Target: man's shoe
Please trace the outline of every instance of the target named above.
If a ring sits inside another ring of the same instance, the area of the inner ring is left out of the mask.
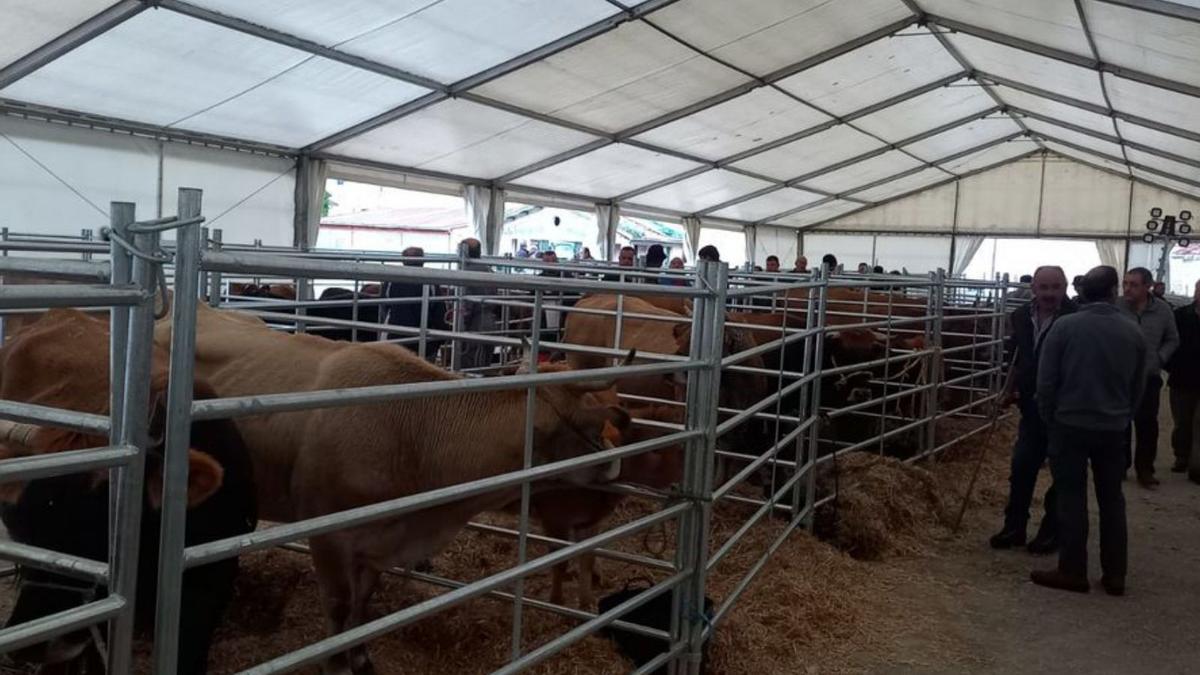
[[[1144,474],[1138,476],[1138,482],[1140,486],[1146,489],[1153,490],[1157,488],[1160,484],[1160,481],[1152,475]]]
[[[1188,460],[1182,459],[1177,458],[1174,462],[1171,468],[1171,472],[1176,473],[1184,473],[1188,471],[1189,464]]]
[[[1037,555],[1048,555],[1057,551],[1058,547],[1057,538],[1055,534],[1039,532],[1037,536],[1026,545],[1026,549],[1030,554]]]
[[[1036,570],[1031,572],[1030,577],[1034,584],[1060,590],[1065,590],[1080,593],[1089,593],[1090,585],[1086,577],[1079,577],[1065,574],[1056,569],[1051,570]]]
[[[999,533],[991,537],[989,541],[991,548],[999,550],[1009,549],[1019,547],[1024,545],[1026,541],[1026,535],[1024,531],[1005,529]]]
[[[1125,592],[1125,586],[1124,579],[1111,578],[1107,576],[1103,576],[1101,580],[1101,584],[1107,594],[1111,596],[1123,596]]]

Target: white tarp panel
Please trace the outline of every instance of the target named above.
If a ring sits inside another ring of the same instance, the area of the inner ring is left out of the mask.
[[[594,140],[595,136],[459,99],[439,103],[350,139],[330,148],[331,153],[436,171],[488,178],[494,178]]]
[[[765,261],[768,256],[774,255],[779,258],[781,270],[793,269],[797,255],[798,236],[795,229],[774,227],[761,225],[756,228],[756,262],[765,266]]]
[[[780,213],[823,199],[821,195],[801,190],[790,188],[784,188],[725,208],[710,214],[717,217],[753,221],[763,220]]]
[[[1122,235],[1126,233],[1129,217],[1129,180],[1067,160],[1047,157],[1045,165],[1044,183],[1040,223],[1040,235],[1050,237],[1061,235]]]
[[[1200,86],[1200,23],[1185,21],[1093,0],[1085,0],[1083,4],[1089,20],[1089,26],[1098,49],[1101,60],[1119,66],[1148,73],[1176,81]]]
[[[927,131],[948,123],[994,107],[995,103],[981,87],[971,85],[966,79],[949,86],[943,87],[889,107],[854,121],[855,125],[891,142],[900,142],[922,132]]]
[[[925,274],[939,270],[949,270],[950,260],[951,237],[907,236],[876,236],[874,245],[875,255],[874,265],[883,266],[888,273],[894,270],[906,271],[910,274]]]
[[[0,43],[0,69],[68,31],[72,28],[116,3],[116,0],[57,0],[50,2],[43,0],[5,0],[3,11],[4,21],[4,33]]]
[[[948,35],[951,42],[977,70],[1022,82],[1035,87],[1099,105],[1106,105],[1096,71],[961,33]]]
[[[953,226],[955,194],[956,187],[953,183],[925,190],[913,195],[885,203],[875,207],[849,214],[819,229],[826,230],[887,231],[900,232],[950,232]]]
[[[1104,76],[1105,84],[1114,108],[1172,126],[1200,133],[1200,99],[1105,73]]]
[[[770,186],[770,183],[740,174],[718,169],[701,174],[634,197],[630,201],[644,205],[691,213],[713,206]]]
[[[1071,1],[1023,0],[920,0],[920,7],[931,14],[945,17],[990,30],[1015,36],[1033,42],[1091,57],[1090,49],[1080,19]]]
[[[727,157],[827,121],[830,117],[769,87],[760,87],[734,99],[648,131],[635,137],[641,141],[715,160]]]
[[[1118,144],[1111,142],[1059,126],[1034,119],[1027,119],[1023,121],[1030,130],[1049,139],[1084,147],[1114,157],[1122,157],[1122,151]]]
[[[1084,110],[1078,107],[1055,101],[1009,87],[999,86],[994,89],[1007,105],[1067,123],[1111,135],[1113,131],[1112,118]]]
[[[1200,141],[1195,141],[1127,122],[1123,120],[1116,120],[1122,138],[1129,141],[1138,143],[1177,155],[1194,158],[1200,158]]]
[[[866,185],[871,182],[895,175],[921,165],[919,161],[899,151],[894,150],[883,154],[804,181],[804,186],[835,193],[842,193]]]
[[[167,11],[145,11],[88,42],[3,90],[2,95],[27,101],[154,124],[296,147],[305,145],[429,92],[425,89]]]
[[[1138,178],[1160,187],[1167,188],[1186,194],[1200,197],[1200,187],[1167,178],[1155,173],[1145,171],[1135,168],[1132,171],[1133,175]]]
[[[630,22],[584,43],[527,66],[476,89],[477,93],[539,112],[614,132],[678,109],[748,81],[745,76],[703,56],[641,22]]]
[[[746,233],[740,230],[736,231],[728,229],[703,226],[700,231],[697,250],[710,245],[716,247],[721,261],[730,265],[739,266],[747,261],[746,238]]]
[[[1014,139],[939,165],[953,173],[961,175],[968,172],[985,168],[1029,153],[1038,149],[1036,145],[1027,139]]]
[[[1039,195],[1041,184],[1041,158],[1037,158],[1010,163],[982,173],[966,177],[959,181],[959,195],[957,228],[959,233],[1036,233],[1037,227]]]
[[[850,194],[855,198],[872,202],[877,202],[920,189],[938,182],[952,179],[952,175],[937,168],[927,168],[917,172],[879,186]]]
[[[873,235],[829,234],[810,232],[804,232],[804,253],[809,259],[810,268],[815,269],[821,265],[821,259],[824,255],[833,254],[837,259],[839,264],[845,271],[855,272],[860,261],[870,264],[873,258],[874,239]]]
[[[789,180],[821,169],[881,147],[883,143],[843,123],[827,130],[752,156],[733,164],[739,168],[770,176],[782,180]]]
[[[927,161],[935,161],[967,149],[1017,133],[1021,130],[1009,116],[1001,117],[997,116],[975,120],[917,142],[904,146],[903,149]]]
[[[1200,184],[1200,167],[1179,162],[1135,149],[1127,149],[1128,158],[1131,163],[1140,164],[1146,167],[1169,173],[1171,175],[1182,179],[1186,179]],[[1200,114],[1200,108],[1196,113]]]
[[[578,0],[568,3],[557,0],[489,0],[486,4],[469,0],[408,0],[385,2],[362,0],[334,3],[323,0],[273,0],[248,3],[236,0],[204,0],[198,4],[274,28],[445,83],[454,82],[568,34],[614,13],[617,8],[600,0]]]
[[[207,219],[205,227],[222,229],[224,243],[252,244],[255,239],[261,239],[264,245],[292,246],[294,237],[294,195],[295,181],[294,164],[291,160],[167,143],[164,147],[163,170],[163,215],[174,215],[176,208],[176,192],[179,187],[203,189],[202,213]]]
[[[822,204],[773,221],[777,224],[799,227],[803,227],[835,218],[850,211],[863,208],[862,204],[845,200],[834,200]]]
[[[517,182],[523,185],[601,197],[610,198],[697,167],[696,163],[623,144],[613,144],[520,178]]]
[[[911,15],[907,7],[899,0],[858,0],[849,3],[824,0],[755,0],[751,2],[731,2],[727,0],[691,0],[673,4],[653,14],[651,18],[654,22],[701,49],[759,76],[763,76]]]
[[[1133,202],[1131,210],[1131,233],[1138,237],[1145,232],[1144,225],[1150,218],[1150,210],[1156,207],[1162,209],[1164,214],[1177,215],[1183,210],[1190,210],[1193,214],[1193,219],[1200,218],[1200,196],[1190,198],[1165,190],[1134,181]],[[1193,223],[1193,227],[1200,228],[1200,224]]]
[[[886,37],[778,82],[778,86],[835,115],[841,116],[961,71],[961,67],[933,36],[907,35],[901,38]]]
[[[138,219],[157,217],[158,142],[147,139],[0,117],[0,200],[5,204],[0,223],[14,233],[29,233],[79,235],[83,228],[91,228],[98,236],[100,228],[109,226],[109,205],[111,201],[135,202]]]

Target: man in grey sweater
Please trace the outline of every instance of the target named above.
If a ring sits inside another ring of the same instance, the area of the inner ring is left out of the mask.
[[[1082,298],[1086,303],[1074,314],[1059,318],[1042,341],[1037,383],[1037,401],[1041,415],[1050,428],[1048,453],[1056,488],[1060,552],[1058,569],[1032,572],[1031,579],[1039,585],[1080,592],[1089,591],[1087,556],[1087,466],[1091,462],[1100,517],[1102,584],[1110,595],[1124,594],[1127,559],[1127,540],[1124,497],[1122,491],[1127,429],[1146,385],[1146,346],[1138,326],[1115,305],[1118,277],[1115,268],[1101,265],[1085,275]]]
[[[1146,348],[1145,386],[1144,393],[1135,410],[1133,422],[1134,444],[1127,445],[1126,468],[1134,466],[1139,484],[1153,490],[1160,482],[1154,477],[1159,433],[1158,421],[1160,404],[1160,394],[1163,382],[1161,371],[1179,346],[1179,336],[1172,309],[1169,304],[1153,295],[1153,277],[1148,269],[1139,267],[1128,271],[1122,281],[1123,297],[1117,304],[1136,321],[1142,333]]]

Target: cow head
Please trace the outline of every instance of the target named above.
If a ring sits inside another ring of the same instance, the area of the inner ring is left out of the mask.
[[[14,541],[103,562],[109,559],[109,491],[108,470],[34,479],[22,484],[6,484],[0,503],[0,517]],[[188,507],[188,540],[205,531],[205,525],[194,521],[191,514],[219,500],[212,497],[223,487],[229,456],[246,452],[232,424],[221,420],[215,425],[204,421],[193,425],[192,440],[208,449],[216,439],[223,446],[213,454],[196,449],[189,449]],[[5,626],[15,626],[103,597],[105,590],[84,581],[29,568],[22,570],[19,594]],[[142,529],[138,537],[141,574],[152,573],[156,566],[159,522],[158,515],[162,502],[163,434],[165,419],[165,397],[157,396],[152,410],[149,431],[152,445],[146,454]],[[9,458],[107,446],[106,438],[30,425],[3,423],[0,427],[0,457]],[[90,649],[91,633],[80,631],[10,653],[13,660],[40,665],[64,664],[95,655]],[[152,602],[153,589],[139,588],[138,598],[143,602]],[[237,528],[248,532],[252,527]]]
[[[534,452],[539,463],[559,461],[619,446],[619,438],[630,428],[630,415],[617,404],[613,380],[598,380],[557,385],[548,385],[537,388],[538,403],[535,409],[534,428]],[[579,470],[565,475],[562,480],[579,485],[616,480],[621,470],[621,460],[615,460],[606,464]],[[566,362],[540,363],[538,373],[569,371]],[[526,343],[526,357],[517,370],[518,374],[531,372],[529,347]],[[621,365],[631,365],[636,355],[636,350],[630,350]]]

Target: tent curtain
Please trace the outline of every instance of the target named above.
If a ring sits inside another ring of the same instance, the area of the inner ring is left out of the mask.
[[[499,247],[499,241],[503,224],[505,194],[503,190],[474,185],[466,185],[463,193],[468,221],[470,222],[473,236],[480,240],[482,250],[485,255],[495,255]]]
[[[293,245],[303,250],[307,250],[316,244],[324,199],[328,166],[326,161],[303,156],[297,161],[295,186],[294,239]]]
[[[981,236],[960,235],[955,237],[955,250],[952,263],[952,276],[958,277],[965,273],[965,271],[972,261],[984,242],[985,238]]]
[[[1125,256],[1126,244],[1125,240],[1106,239],[1095,241],[1098,254],[1101,264],[1111,266],[1120,272],[1125,269]]]
[[[753,225],[748,225],[744,227],[745,257],[748,266],[752,269],[757,262],[756,258],[757,250],[757,227]]]
[[[598,260],[612,260],[615,254],[617,229],[620,217],[619,206],[614,204],[596,203],[596,210],[597,223],[598,227],[597,238]]]
[[[688,263],[694,264],[697,259],[696,251],[698,250],[701,227],[701,220],[697,217],[686,217],[682,219],[682,223],[685,235],[684,242],[684,248]]]

